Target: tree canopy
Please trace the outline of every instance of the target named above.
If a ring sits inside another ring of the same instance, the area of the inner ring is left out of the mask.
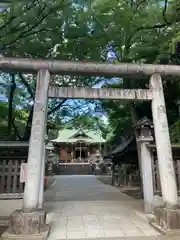
[[[80,0],[54,0],[50,1],[38,0],[34,0],[25,2],[12,3],[0,12],[0,18],[1,54],[7,56],[52,59],[56,59],[88,61],[107,61],[108,46],[115,52],[117,56],[114,60],[114,64],[119,64],[119,62],[125,62],[175,64],[179,64],[180,60],[180,35],[179,33],[180,19],[177,13],[180,12],[180,0],[166,0],[162,1],[154,0],[94,0],[90,1]],[[115,139],[122,135],[128,134],[126,129],[130,129],[134,122],[145,115],[151,118],[150,104],[144,103],[104,101],[102,102],[96,101],[92,109],[92,101],[79,101],[73,102],[65,99],[61,101],[57,100],[49,100],[48,119],[56,125],[65,121],[64,119],[68,117],[72,119],[73,124],[77,124],[77,119],[83,124],[89,124],[88,117],[80,117],[86,114],[89,118],[97,112],[105,113],[109,120],[109,129],[115,133]],[[1,126],[4,120],[7,124],[6,134],[10,137],[20,138],[24,140],[29,138],[33,108],[34,92],[36,80],[36,76],[27,74],[1,73],[1,84],[0,89],[9,100],[8,106],[5,102],[0,106],[7,115],[5,119],[0,112]],[[179,119],[179,115],[177,103],[180,97],[180,84],[175,78],[169,81],[163,80],[168,116],[170,126],[174,126]],[[94,86],[102,82],[102,78],[88,77],[53,76],[51,80],[55,83],[62,86],[85,86],[89,87]],[[117,82],[115,87],[122,88],[130,88],[147,87],[148,79],[136,81],[135,82],[133,77]],[[114,79],[108,79],[108,85],[105,87],[114,86]],[[177,133],[174,139],[172,132],[172,139],[177,142]],[[179,125],[177,123],[176,128],[176,133]],[[0,135],[4,135],[3,130]]]

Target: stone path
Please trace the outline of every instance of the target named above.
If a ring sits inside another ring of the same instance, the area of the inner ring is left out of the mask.
[[[53,187],[45,193],[45,208],[48,213],[48,221],[51,226],[51,231],[48,239],[51,240],[74,239],[111,239],[109,238],[118,239],[144,239],[145,236],[150,236],[146,239],[157,239],[159,233],[152,228],[148,223],[146,219],[140,217],[137,213],[137,208],[139,208],[139,201],[131,198],[123,194],[117,189],[111,186],[103,184],[94,176],[57,176],[56,181]]]

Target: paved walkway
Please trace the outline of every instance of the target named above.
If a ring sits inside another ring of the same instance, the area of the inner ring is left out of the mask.
[[[141,239],[141,237],[149,236],[152,239],[157,239],[158,234],[148,223],[145,219],[140,217],[137,213],[137,208],[139,209],[140,205],[138,200],[135,200],[123,194],[117,189],[111,186],[103,184],[94,176],[57,176],[54,186],[45,193],[45,208],[48,213],[48,221],[51,226],[51,231],[49,236],[49,240],[74,239],[108,239],[116,237],[118,239],[133,239],[127,237],[138,237],[134,239]]]

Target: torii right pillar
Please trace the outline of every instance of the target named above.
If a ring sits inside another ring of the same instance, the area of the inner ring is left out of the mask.
[[[178,201],[177,186],[172,154],[170,138],[168,124],[166,110],[164,95],[162,81],[160,74],[154,74],[150,80],[150,87],[152,91],[152,111],[155,135],[158,163],[162,193],[164,203],[164,207],[156,207],[154,213],[154,219],[152,225],[158,228],[167,234],[176,232],[176,231],[180,230],[180,210],[178,205]]]

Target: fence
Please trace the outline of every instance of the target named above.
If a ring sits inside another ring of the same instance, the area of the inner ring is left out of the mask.
[[[28,145],[28,143],[24,143],[13,142],[9,143],[5,142],[0,142],[0,199],[19,198],[23,197],[24,185],[25,184],[20,182],[20,174],[21,164],[27,161]]]
[[[158,162],[156,152],[155,145],[149,145],[150,150],[152,154],[152,163],[153,179],[153,183],[154,195],[161,195],[161,190],[160,177],[159,173]],[[174,166],[176,177],[177,187],[178,191],[178,195],[180,195],[180,146],[176,145],[172,145],[173,158]]]
[[[136,186],[141,187],[141,180],[140,171],[133,167],[134,164],[123,164],[118,166],[117,170],[114,172],[112,181],[114,185],[119,185],[117,186],[128,188],[126,187],[133,186],[131,187]],[[162,195],[161,192],[161,187],[158,163],[155,144],[150,144],[148,147],[151,152],[152,156],[152,161],[153,183],[154,195]],[[172,145],[173,158],[174,166],[176,177],[177,186],[178,192],[179,197],[180,195],[180,145]]]
[[[11,160],[3,158],[4,159],[0,159],[0,198],[21,198],[24,190],[24,184],[22,183],[20,183],[20,171],[21,163],[25,162],[27,160],[24,158],[20,159],[13,159],[11,156]]]
[[[123,164],[117,167],[117,165],[115,168],[113,172],[112,181],[114,185],[119,186],[125,188],[132,187],[136,187],[140,186],[141,179],[140,176],[140,172],[137,166],[138,165],[133,163],[131,164]]]

